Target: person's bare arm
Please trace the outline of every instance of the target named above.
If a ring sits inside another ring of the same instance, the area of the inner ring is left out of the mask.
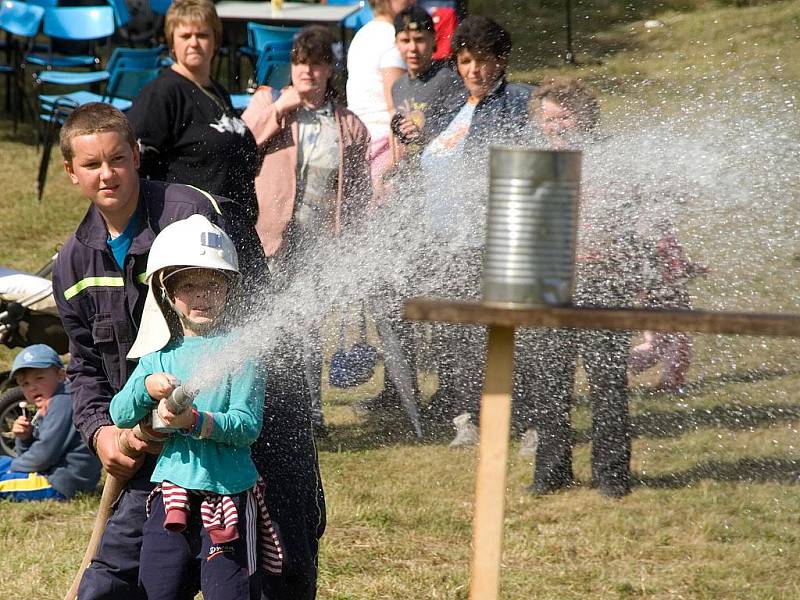
[[[392,87],[397,80],[406,72],[404,69],[395,67],[381,68],[381,74],[383,81],[383,86],[384,96],[386,100],[387,108],[391,114],[394,110],[394,105],[392,97]]]

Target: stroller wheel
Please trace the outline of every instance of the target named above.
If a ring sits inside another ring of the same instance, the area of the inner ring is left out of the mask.
[[[11,431],[14,422],[22,413],[19,403],[25,399],[21,389],[14,387],[0,394],[0,453],[13,457],[16,457],[15,446],[15,438]]]

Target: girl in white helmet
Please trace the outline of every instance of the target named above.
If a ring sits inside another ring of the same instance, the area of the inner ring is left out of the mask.
[[[167,226],[154,240],[149,254],[146,275],[149,288],[141,326],[128,358],[139,358],[139,364],[122,390],[112,400],[109,412],[119,428],[131,428],[154,412],[172,433],[166,439],[151,480],[158,485],[148,500],[148,518],[144,526],[139,575],[149,600],[191,598],[201,589],[206,600],[260,598],[258,570],[281,573],[282,550],[266,511],[256,469],[250,457],[250,447],[261,431],[265,381],[254,362],[247,362],[212,386],[197,391],[190,407],[178,412],[168,399],[181,382],[191,381],[196,367],[203,358],[219,349],[226,339],[219,324],[230,289],[239,275],[235,246],[225,233],[202,216],[195,215]]]

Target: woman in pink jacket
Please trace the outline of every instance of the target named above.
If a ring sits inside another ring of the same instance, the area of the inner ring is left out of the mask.
[[[256,228],[266,255],[270,261],[270,270],[277,287],[288,284],[300,268],[316,268],[300,258],[320,239],[339,235],[342,228],[363,212],[372,195],[369,161],[370,138],[367,129],[358,117],[336,101],[330,84],[334,68],[333,35],[323,26],[307,26],[296,36],[291,53],[291,85],[280,91],[264,86],[257,90],[243,116],[256,141],[260,163],[255,185],[258,208]],[[306,375],[312,394],[312,409],[317,432],[324,431],[319,394],[322,361],[319,344],[316,340],[306,357]]]

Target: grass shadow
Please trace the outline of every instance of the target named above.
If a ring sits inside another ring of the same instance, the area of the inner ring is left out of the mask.
[[[699,378],[685,386],[685,393],[692,395],[696,395],[708,391],[708,389],[728,384],[751,383],[770,380],[794,374],[800,374],[800,371],[784,368],[767,369],[763,368],[752,368],[754,369],[739,370],[731,372],[699,377]]]
[[[800,404],[747,405],[737,404],[726,404],[707,408],[701,408],[671,412],[650,412],[635,416],[632,420],[633,437],[647,437],[660,438],[680,436],[688,431],[703,428],[724,428],[730,430],[748,430],[783,421],[800,419]]]
[[[674,489],[690,487],[697,482],[704,480],[712,480],[720,482],[742,482],[795,484],[800,480],[800,461],[794,459],[781,457],[763,458],[753,458],[745,457],[732,462],[720,461],[710,461],[698,464],[684,471],[663,474],[656,476],[646,476],[638,478],[638,486],[665,489]]]
[[[401,445],[410,446],[435,442],[437,437],[426,433],[422,440],[417,438],[405,413],[399,410],[388,410],[368,414],[365,418],[349,419],[345,422],[338,422],[328,425],[329,434],[325,437],[317,439],[317,448],[322,451],[338,452],[347,451],[360,451]]]

